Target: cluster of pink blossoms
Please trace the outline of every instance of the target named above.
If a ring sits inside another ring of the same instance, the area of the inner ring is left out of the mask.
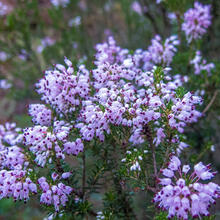
[[[78,155],[78,153],[83,151],[83,144],[80,138],[78,138],[73,142],[68,142],[68,136],[72,127],[70,124],[63,121],[55,121],[53,124],[53,131],[51,132],[49,127],[37,125],[33,127],[27,128],[24,131],[23,138],[23,142],[25,146],[27,146],[30,151],[36,156],[35,161],[39,166],[44,167],[47,162],[52,163],[52,159],[54,156],[59,159],[65,159],[65,153],[69,154]],[[59,142],[62,142],[63,148],[60,146]]]
[[[66,114],[66,113],[75,111],[77,106],[79,106],[81,103],[80,97],[84,98],[88,97],[90,89],[89,86],[89,71],[85,69],[83,65],[80,66],[78,72],[74,73],[74,69],[71,62],[65,57],[65,62],[68,68],[60,64],[55,65],[54,70],[47,70],[45,73],[45,77],[39,81],[40,82],[36,84],[38,93],[42,95],[42,100],[51,105],[51,107],[62,113]]]
[[[175,53],[177,50],[176,46],[179,45],[179,40],[178,40],[176,35],[174,35],[170,37],[165,40],[164,44],[162,44],[162,40],[160,36],[158,35],[157,34],[153,40],[152,38],[152,44],[148,49],[149,54],[151,59],[154,64],[165,66],[169,66],[172,61],[172,59],[175,54]]]
[[[71,61],[65,58],[66,67],[60,64],[55,65],[55,70],[50,70],[45,72],[45,77],[38,82],[37,87],[38,93],[42,95],[42,100],[49,104],[53,110],[63,117],[68,117],[69,113],[75,113],[79,111],[76,115],[75,126],[79,130],[81,137],[69,142],[68,138],[72,125],[62,126],[58,130],[56,124],[65,123],[65,121],[61,122],[52,117],[52,111],[44,105],[35,104],[30,106],[29,113],[33,118],[33,122],[38,125],[32,128],[27,128],[24,133],[24,142],[35,155],[35,160],[40,166],[44,166],[46,162],[50,162],[53,156],[64,159],[65,155],[64,153],[76,155],[83,150],[83,144],[82,140],[90,141],[96,137],[103,142],[105,138],[105,133],[110,134],[110,124],[126,126],[131,130],[130,142],[133,144],[139,144],[144,142],[143,135],[144,126],[150,122],[154,122],[157,133],[155,140],[157,145],[166,140],[163,130],[158,123],[158,118],[168,122],[171,128],[177,130],[182,133],[187,123],[195,122],[202,115],[195,108],[195,104],[201,104],[201,98],[189,93],[185,94],[181,99],[176,96],[176,89],[187,81],[187,77],[182,77],[179,75],[172,77],[168,74],[171,68],[164,68],[165,77],[159,82],[155,82],[155,74],[157,68],[150,69],[155,64],[169,65],[176,50],[175,45],[179,44],[174,35],[166,40],[164,46],[160,42],[161,38],[157,35],[154,41],[152,39],[152,44],[147,51],[137,50],[132,56],[128,50],[117,46],[113,37],[109,37],[108,42],[96,46],[97,53],[95,62],[96,68],[91,71],[93,80],[90,80],[89,72],[83,65],[79,66],[79,71],[74,70]],[[160,109],[166,109],[166,104],[172,100],[173,105],[169,115],[162,114]],[[95,93],[91,95],[91,87],[95,87]],[[175,137],[171,142],[177,142],[178,138]],[[53,126],[53,131],[47,126]],[[152,56],[157,52],[158,56]],[[63,146],[58,143],[61,141]]]
[[[23,200],[26,202],[29,198],[29,193],[33,193],[36,194],[37,192],[37,187],[35,183],[33,183],[29,177],[26,176],[28,175],[27,171],[23,170],[16,169],[11,171],[3,170],[0,171],[0,199],[5,198],[13,197],[15,201],[18,200]]]
[[[102,44],[97,44],[95,48],[97,52],[95,56],[96,60],[94,62],[99,69],[104,64],[108,64],[110,65],[117,64],[121,65],[125,67],[130,71],[136,71],[141,68],[142,71],[147,71],[152,70],[154,65],[161,65],[165,67],[170,65],[173,57],[177,51],[176,45],[180,45],[176,35],[174,35],[166,39],[164,43],[159,35],[156,35],[151,41],[151,45],[145,50],[139,49],[135,50],[133,55],[130,54],[128,49],[122,48],[116,45],[116,42],[113,37],[109,36],[108,41]]]
[[[146,70],[153,66],[155,63],[170,64],[176,48],[173,46],[179,44],[175,37],[168,38],[167,42],[174,42],[168,48],[163,50],[163,46],[159,44],[159,39],[149,47],[149,51],[136,50],[133,55],[129,54],[127,49],[123,49],[116,45],[114,40],[111,36],[107,43],[97,45],[96,62],[97,68],[92,71],[94,81],[90,84],[95,87],[96,92],[93,96],[82,102],[82,108],[75,128],[79,128],[83,139],[91,141],[95,136],[104,142],[104,132],[110,133],[109,124],[126,126],[131,128],[132,132],[130,139],[132,143],[137,144],[144,142],[142,135],[144,125],[154,120],[156,125],[158,119],[163,117],[159,111],[160,108],[166,108],[166,103],[171,100],[174,104],[172,111],[167,117],[171,127],[183,132],[183,127],[188,123],[194,122],[202,115],[194,109],[196,104],[201,104],[201,98],[195,96],[190,93],[186,94],[181,100],[177,98],[175,90],[185,82],[187,81],[187,77],[181,77],[177,75],[173,78],[169,76],[170,67],[163,69],[167,75],[157,86],[155,82],[154,74],[157,68],[154,68],[150,71]],[[156,51],[158,45],[158,61],[156,57],[150,56],[152,50]],[[158,135],[159,140],[163,138]],[[159,88],[159,92],[155,91]],[[144,67],[142,63],[145,63]]]
[[[5,16],[6,15],[12,10],[10,6],[1,1],[0,2],[0,16]]]
[[[191,63],[194,67],[194,72],[197,76],[198,75],[203,71],[206,71],[209,75],[211,74],[211,70],[216,67],[215,66],[214,63],[207,63],[207,61],[206,60],[202,58],[201,53],[200,51],[196,51],[196,54],[193,60],[190,61],[190,65]]]
[[[29,176],[32,170],[28,168],[29,162],[22,148],[18,145],[22,143],[23,135],[18,133],[22,132],[20,128],[16,128],[16,123],[6,123],[4,126],[0,124],[0,169],[1,167],[0,176],[0,199],[12,197],[15,201],[19,200],[23,200],[26,202],[29,198],[29,194],[37,194],[37,187],[35,183],[33,183]]]
[[[175,216],[179,219],[187,220],[189,214],[193,217],[201,217],[201,215],[208,216],[209,214],[208,208],[209,208],[211,204],[215,203],[215,199],[220,198],[220,187],[216,183],[210,182],[206,184],[199,181],[202,180],[209,180],[215,176],[216,172],[211,172],[210,165],[205,166],[202,162],[199,163],[194,166],[194,171],[190,172],[190,165],[184,165],[181,169],[181,163],[177,156],[172,156],[169,164],[168,168],[161,170],[162,174],[166,177],[159,180],[163,187],[155,196],[153,201],[158,204],[158,207],[168,211],[168,216],[166,217],[170,219]]]
[[[29,107],[29,113],[32,118],[32,120],[34,124],[38,124],[42,126],[47,126],[51,125],[52,118],[52,114],[51,110],[46,107],[45,105],[41,104],[31,104]]]
[[[189,43],[193,40],[199,39],[200,38],[206,33],[207,29],[211,24],[211,19],[210,10],[211,6],[209,5],[202,5],[201,3],[197,2],[194,3],[194,8],[190,8],[184,15],[184,21],[182,25],[182,29],[185,33],[188,41]]]
[[[51,187],[50,183],[49,185],[45,177],[42,177],[38,179],[38,185],[39,183],[41,190],[43,191],[42,195],[41,193],[40,202],[46,204],[46,205],[50,205],[53,204],[55,208],[55,211],[59,211],[60,205],[65,206],[67,201],[68,201],[68,195],[72,192],[72,188],[62,183],[58,183],[57,185],[52,185]]]
[[[14,169],[20,169],[24,164],[25,166],[25,156],[22,149],[17,145],[22,142],[22,139],[23,135],[18,133],[22,130],[20,128],[16,128],[16,124],[14,123],[7,123],[4,125],[0,125],[0,168],[3,169],[8,168],[13,170]]]
[[[41,44],[37,47],[37,51],[38,53],[42,53],[45,48],[53,45],[57,42],[56,41],[50,37],[46,37],[41,40]]]

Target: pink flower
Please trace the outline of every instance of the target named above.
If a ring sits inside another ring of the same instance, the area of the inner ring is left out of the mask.
[[[140,15],[142,15],[142,10],[141,6],[138,1],[134,1],[131,6],[132,10],[134,11]]]
[[[163,169],[162,171],[163,175],[170,178],[174,176],[174,172],[171,170],[167,169]]]
[[[181,163],[178,157],[174,156],[172,156],[168,166],[168,168],[172,170],[173,171],[179,170],[177,169],[180,167]]]

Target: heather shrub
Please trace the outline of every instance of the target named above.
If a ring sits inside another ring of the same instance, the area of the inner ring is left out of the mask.
[[[10,214],[5,206],[9,200],[8,208],[19,206],[23,210],[30,208],[42,219],[189,219],[218,219],[220,190],[217,172],[218,168],[219,124],[219,73],[220,69],[218,53],[218,30],[220,4],[214,1],[194,1],[186,0],[181,2],[174,0],[152,1],[79,1],[63,0],[0,2],[0,11],[2,36],[0,40],[1,79],[0,84],[2,100],[1,107],[6,112],[1,114],[0,137],[0,198],[3,205],[2,216],[16,219],[19,209]],[[31,215],[21,210],[23,218]]]

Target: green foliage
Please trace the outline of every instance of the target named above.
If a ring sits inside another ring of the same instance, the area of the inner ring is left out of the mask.
[[[154,72],[154,76],[155,82],[156,84],[161,82],[164,78],[164,74],[163,69],[162,67],[157,67],[155,71]]]
[[[167,213],[165,212],[160,212],[156,217],[155,215],[155,220],[166,220],[167,218]]]
[[[181,0],[183,1],[175,0],[163,0],[163,1],[170,10],[174,12],[179,12],[184,13],[186,11],[187,7],[188,6],[194,1],[190,0]]]
[[[176,96],[179,98],[183,98],[183,97],[187,92],[185,88],[183,87],[178,87],[176,90]]]

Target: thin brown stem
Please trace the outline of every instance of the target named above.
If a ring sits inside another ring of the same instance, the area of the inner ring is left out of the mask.
[[[178,38],[181,43],[181,16],[179,12],[176,12],[177,21],[178,27]]]
[[[170,149],[171,147],[171,143],[173,135],[170,133],[169,134],[168,144],[165,154],[165,158],[162,166],[161,169],[165,169],[163,168],[165,167],[167,162],[169,158]]]
[[[162,5],[164,4],[160,4],[160,9],[163,17],[162,21],[163,20],[164,25],[165,29],[164,27],[163,32],[165,32],[165,35],[163,36],[170,36],[171,26],[170,22],[169,22],[166,12],[166,8]]]
[[[150,128],[147,124],[145,127],[145,134],[148,141],[151,149],[152,151],[153,164],[154,170],[154,174],[156,180],[158,176],[157,171],[156,155],[155,150],[155,146],[153,142],[151,129]]]
[[[151,146],[152,152],[153,162],[154,170],[154,174],[157,179],[158,174],[157,176],[157,166],[156,162],[155,149],[155,145],[153,145]]]
[[[205,114],[210,108],[214,102],[217,96],[218,92],[218,91],[217,89],[214,93],[214,94],[211,100],[204,110],[203,110],[202,114]]]
[[[144,188],[149,191],[153,191],[151,192],[156,193],[157,191],[157,189],[153,187],[147,186]]]
[[[149,19],[151,23],[154,30],[155,34],[160,34],[159,28],[157,23],[154,17],[150,12],[149,10],[144,10],[146,11],[143,11],[144,16]],[[142,6],[142,8],[149,8],[149,7],[148,3],[142,0],[139,0],[139,2]]]
[[[86,179],[86,157],[85,152],[84,150],[82,158],[83,162],[83,166],[82,181],[82,196],[84,200],[85,191]]]
[[[59,159],[54,160],[56,161],[56,166],[58,173],[64,173],[64,171],[61,164]]]

